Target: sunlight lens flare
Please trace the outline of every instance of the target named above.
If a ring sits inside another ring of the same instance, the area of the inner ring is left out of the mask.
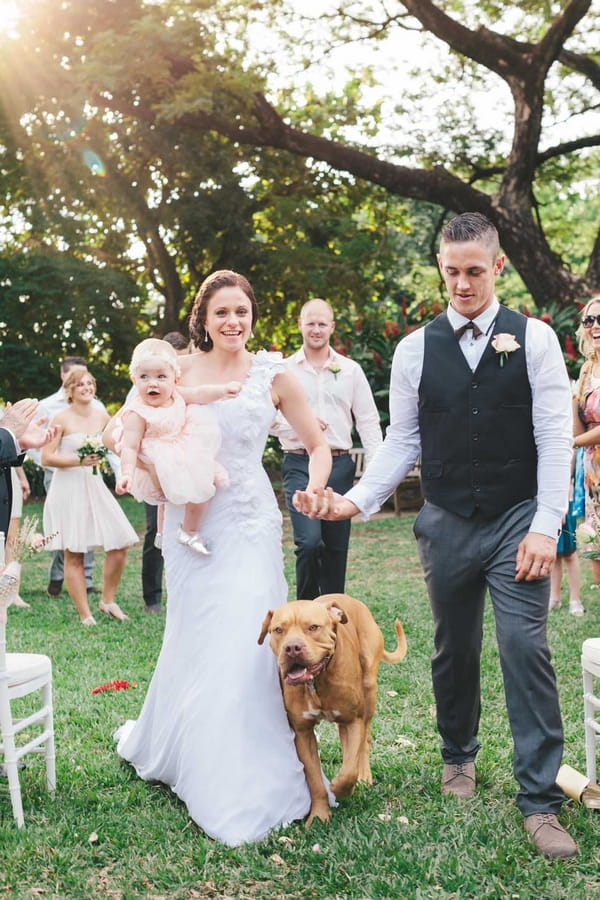
[[[9,37],[16,36],[17,25],[21,15],[22,10],[19,9],[20,5],[19,0],[0,0],[0,34],[8,35]]]
[[[87,148],[82,151],[82,157],[83,161],[93,174],[103,178],[106,174],[106,169],[102,160],[96,152],[88,148]]]

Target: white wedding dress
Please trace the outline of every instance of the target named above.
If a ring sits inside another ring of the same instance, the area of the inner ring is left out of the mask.
[[[133,765],[141,778],[166,783],[185,803],[192,818],[209,836],[231,846],[261,839],[272,829],[302,817],[309,812],[310,798],[302,766],[297,757],[292,734],[283,705],[275,658],[266,641],[261,647],[257,641],[266,612],[286,601],[287,587],[284,577],[281,538],[281,515],[261,460],[267,434],[275,415],[270,393],[273,376],[284,369],[280,356],[261,351],[255,357],[239,397],[214,404],[223,436],[219,459],[229,474],[230,487],[217,489],[200,530],[213,555],[202,557],[175,541],[175,529],[182,520],[183,508],[167,505],[163,538],[168,597],[166,626],[162,648],[139,719],[127,722],[117,733],[119,754]]]

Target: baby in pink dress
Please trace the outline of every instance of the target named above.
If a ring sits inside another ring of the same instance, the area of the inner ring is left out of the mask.
[[[220,432],[214,410],[208,404],[221,399],[235,397],[242,387],[238,381],[217,385],[177,388],[176,383],[180,375],[177,354],[168,342],[157,339],[146,339],[134,349],[130,366],[130,374],[137,391],[127,402],[119,415],[120,425],[115,432],[116,445],[121,457],[122,474],[115,484],[117,494],[131,493],[136,499],[155,505],[167,502],[185,506],[183,521],[177,532],[177,539],[195,552],[204,555],[211,553],[199,533],[202,518],[208,502],[214,494],[217,486],[228,486],[227,474],[215,458],[220,445]]]

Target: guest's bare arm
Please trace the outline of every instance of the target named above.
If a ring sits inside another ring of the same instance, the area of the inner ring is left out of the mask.
[[[600,426],[596,426],[587,430],[580,417],[577,399],[573,397],[573,415],[574,437],[574,446],[578,447],[581,446],[585,447],[594,446],[600,443]]]
[[[320,507],[319,499],[327,482],[331,469],[331,453],[320,426],[309,406],[302,387],[291,372],[286,371],[276,376],[273,382],[273,401],[288,421],[309,454],[309,480],[305,492],[313,498],[313,505],[315,509]]]
[[[52,419],[51,426],[53,430],[53,438],[41,449],[40,458],[42,466],[54,468],[65,467],[70,465],[74,465],[79,461],[76,453],[73,453],[70,458],[65,455],[58,452],[58,448],[63,431],[63,423],[60,413]]]
[[[118,417],[122,411],[122,407],[108,422],[104,428],[102,435],[102,442],[111,452],[116,453],[115,446],[114,431],[117,424]]]

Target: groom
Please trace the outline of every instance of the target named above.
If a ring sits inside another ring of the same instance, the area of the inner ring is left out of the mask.
[[[525,828],[538,850],[550,857],[571,857],[578,847],[556,818],[565,796],[554,782],[562,757],[563,735],[555,679],[546,638],[549,580],[562,518],[567,508],[572,439],[570,388],[562,354],[554,332],[538,319],[529,319],[497,303],[494,283],[504,267],[496,227],[480,213],[467,213],[454,218],[443,228],[438,264],[450,297],[449,308],[429,324],[407,336],[397,348],[392,365],[390,396],[391,424],[383,444],[357,486],[341,499],[328,490],[315,497],[299,491],[295,503],[302,512],[335,520],[362,512],[365,518],[374,513],[421,456],[422,491],[426,501],[414,525],[429,595],[435,630],[432,675],[443,761],[441,792],[466,800],[475,794],[480,708],[480,661],[484,599],[489,588],[493,608],[510,725],[514,744],[514,773],[520,787],[517,797]]]

